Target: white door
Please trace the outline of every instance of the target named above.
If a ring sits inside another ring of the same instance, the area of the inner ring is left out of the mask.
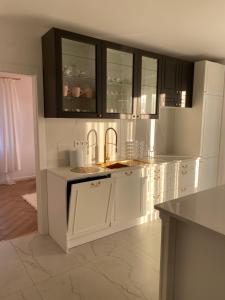
[[[206,66],[205,81],[204,92],[211,95],[219,96],[223,96],[224,92],[224,65],[208,61],[206,62]]]
[[[220,136],[221,126],[222,111],[223,101],[223,97],[212,96],[210,95],[206,95],[205,97],[204,95],[203,105],[202,126],[201,143],[200,156],[204,157],[208,157],[217,156],[219,153]]]
[[[140,172],[130,171],[120,173],[120,176],[116,176],[115,179],[114,203],[115,205],[115,223],[120,224],[127,223],[130,221],[134,220],[142,215],[142,180]]]
[[[70,201],[69,212],[68,231],[69,235],[81,234],[85,234],[94,231],[108,227],[110,222],[111,196],[112,185],[112,181],[109,177],[109,179],[96,180],[78,184],[74,184],[72,187]]]

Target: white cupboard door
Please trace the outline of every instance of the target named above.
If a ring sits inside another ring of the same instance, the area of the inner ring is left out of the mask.
[[[70,201],[69,214],[68,229],[68,233],[73,235],[76,234],[81,234],[88,233],[93,231],[102,229],[109,226],[110,220],[111,193],[112,187],[112,179],[102,179],[73,185],[72,188]]]
[[[216,63],[207,61],[206,63],[206,67],[204,92],[210,95],[221,96],[223,96],[224,92],[224,65],[223,65]]]
[[[142,180],[141,176],[130,173],[133,171],[124,172],[124,175],[116,178],[115,181],[115,192],[114,196],[115,202],[115,222],[118,224],[122,224],[134,220],[142,215]]]
[[[204,157],[208,157],[217,156],[219,153],[220,140],[221,122],[222,114],[223,98],[214,96],[206,95],[204,99],[202,127],[202,131],[201,146],[200,156]]]

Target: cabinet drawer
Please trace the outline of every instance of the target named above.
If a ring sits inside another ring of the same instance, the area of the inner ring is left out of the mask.
[[[112,173],[111,177],[114,178],[124,176],[128,177],[131,176],[140,176],[141,178],[142,174],[142,170],[140,169],[131,169],[127,168],[125,171],[121,171],[113,173]]]

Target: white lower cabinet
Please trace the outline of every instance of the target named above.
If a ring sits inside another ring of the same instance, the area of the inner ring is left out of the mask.
[[[110,223],[111,205],[112,179],[108,178],[109,179],[103,179],[85,182],[72,185],[71,192],[69,207],[68,226],[68,232],[69,236],[79,235],[86,234],[108,227]]]
[[[114,224],[123,224],[128,223],[135,220],[143,215],[142,194],[143,181],[141,175],[141,170],[139,169],[137,170],[130,170],[122,172],[117,172],[112,175],[114,187],[113,197],[114,209],[114,217],[113,215]]]

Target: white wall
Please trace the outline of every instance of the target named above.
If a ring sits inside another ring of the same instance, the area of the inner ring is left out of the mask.
[[[36,152],[35,160],[38,167],[37,170],[38,177],[37,178],[37,184],[38,202],[38,209],[39,231],[43,233],[48,232],[47,213],[46,173],[46,162],[45,155],[46,157],[45,136],[45,122],[43,116],[43,101],[42,78],[42,65],[41,42],[41,36],[50,28],[44,24],[43,20],[31,20],[24,18],[20,19],[1,17],[0,20],[0,34],[1,38],[0,57],[0,72],[7,72],[20,74],[35,75],[37,79],[37,87],[35,84],[35,77],[33,83],[33,92],[35,97],[37,95],[38,125],[35,131],[39,133],[35,135],[35,148],[40,150],[38,156],[38,152]]]

